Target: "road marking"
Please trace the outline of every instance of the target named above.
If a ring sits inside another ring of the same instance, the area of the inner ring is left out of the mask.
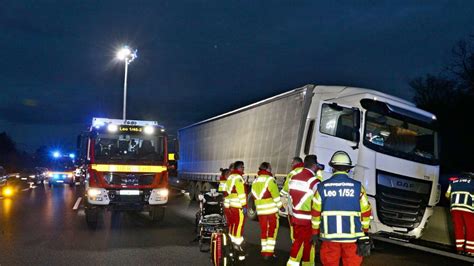
[[[82,197],[79,197],[76,201],[74,207],[73,205],[73,210],[77,210],[79,207],[79,205],[82,199]]]
[[[424,246],[414,244],[407,242],[403,242],[386,238],[377,236],[372,236],[373,239],[389,243],[419,250],[432,253],[443,256],[449,257],[460,260],[466,261],[472,263],[474,263],[474,258],[472,258],[454,253],[449,252]]]

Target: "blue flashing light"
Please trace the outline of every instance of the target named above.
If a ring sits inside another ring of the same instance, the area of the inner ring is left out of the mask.
[[[72,160],[73,159],[75,158],[75,154],[74,153],[70,153],[69,156]]]
[[[55,158],[59,158],[61,155],[59,151],[54,151],[53,154],[54,159]]]

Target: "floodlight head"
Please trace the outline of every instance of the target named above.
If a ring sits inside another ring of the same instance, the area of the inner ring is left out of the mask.
[[[116,55],[118,60],[124,60],[129,57],[132,53],[132,52],[128,46],[125,46],[123,47],[118,51]]]

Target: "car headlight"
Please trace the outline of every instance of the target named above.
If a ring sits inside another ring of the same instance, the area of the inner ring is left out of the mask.
[[[29,178],[35,178],[35,175],[29,175]]]
[[[103,189],[97,188],[89,188],[87,192],[88,197],[96,197],[100,195],[101,195]]]
[[[70,172],[67,176],[67,177],[72,178],[73,176],[72,172],[71,174]]]
[[[2,195],[6,197],[9,197],[13,195],[14,194],[14,190],[10,187],[6,186],[8,187],[3,188]]]
[[[47,173],[48,177],[53,177],[53,173],[49,172]]]

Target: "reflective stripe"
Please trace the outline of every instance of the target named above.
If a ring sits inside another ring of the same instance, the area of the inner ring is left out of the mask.
[[[461,244],[457,244],[456,247],[463,247],[465,245]]]
[[[465,241],[465,239],[456,239],[457,244],[458,243],[460,242],[464,243]],[[471,241],[466,241],[468,243]],[[473,244],[474,244],[474,243],[473,242]]]
[[[259,209],[269,208],[276,207],[276,204],[274,203],[270,203],[268,204],[260,204],[256,205],[257,210],[258,209],[261,208]]]
[[[467,244],[474,245],[474,241],[466,241]]]
[[[316,226],[319,226],[321,222],[319,221],[312,220],[312,224]]]
[[[312,216],[307,214],[303,214],[293,213],[293,215],[291,215],[299,219],[310,220],[311,220]]]
[[[340,215],[336,215],[336,230],[337,234],[341,234],[342,232],[342,216]]]
[[[279,197],[277,197],[273,199],[276,203],[277,202],[281,201],[281,198]]]
[[[257,215],[264,215],[273,214],[278,212],[278,208],[271,208],[273,209],[259,210],[261,211],[257,210]]]
[[[298,266],[300,265],[299,261],[293,261],[297,259],[291,260],[294,259],[290,257],[290,258],[287,263],[287,266]]]

